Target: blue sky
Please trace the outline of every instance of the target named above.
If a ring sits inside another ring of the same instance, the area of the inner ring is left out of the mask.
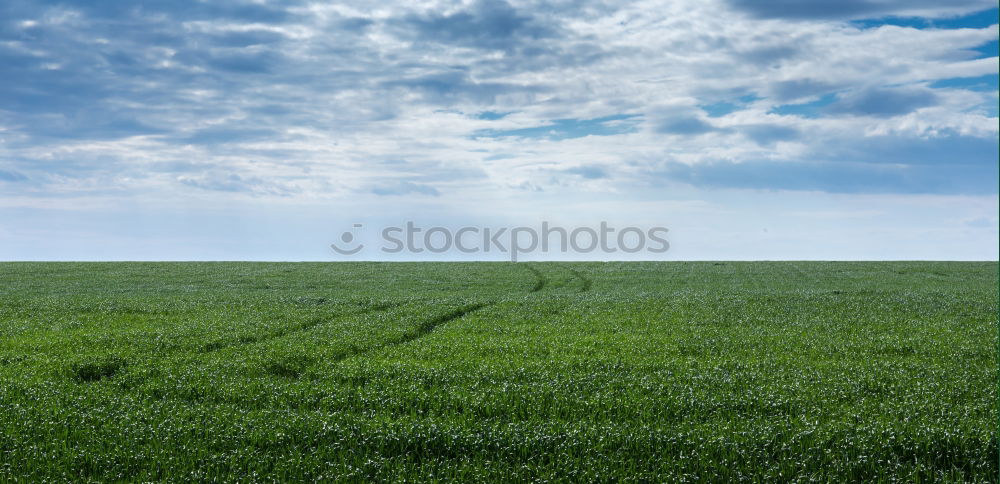
[[[437,225],[530,225],[545,220],[566,224],[644,224],[670,227],[672,259],[998,259],[998,14],[995,2],[975,0],[833,0],[364,2],[142,2],[9,0],[0,8],[0,260],[204,259],[341,260],[327,245],[356,221],[374,226],[414,219]]]

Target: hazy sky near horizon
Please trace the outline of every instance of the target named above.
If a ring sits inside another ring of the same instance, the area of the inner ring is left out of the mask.
[[[7,0],[0,10],[0,260],[356,260],[332,252],[328,245],[356,222],[370,229],[415,220],[425,225],[531,226],[547,221],[568,226],[633,225],[669,227],[671,248],[661,259],[998,259],[998,13],[993,0],[800,0],[364,2],[144,2]],[[369,252],[356,258],[433,259],[430,255],[391,257]],[[595,254],[579,258],[622,258],[618,255]]]

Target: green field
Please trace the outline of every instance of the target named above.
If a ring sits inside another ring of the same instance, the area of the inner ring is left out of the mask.
[[[937,262],[845,263],[821,262],[643,262],[627,263],[0,263],[0,481],[85,480],[402,480],[747,481],[998,480],[997,407],[998,264]]]

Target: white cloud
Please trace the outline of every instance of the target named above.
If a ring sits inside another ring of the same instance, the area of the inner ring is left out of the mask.
[[[179,196],[208,201],[255,200],[322,205],[383,198],[462,204],[478,198],[531,197],[557,193],[572,201],[643,191],[658,183],[665,191],[686,185],[693,200],[727,188],[718,169],[759,167],[758,190],[989,195],[997,191],[980,156],[965,172],[919,156],[941,156],[933,147],[984,147],[997,139],[996,92],[935,85],[936,80],[997,74],[997,61],[974,50],[998,37],[998,28],[922,29],[889,25],[865,28],[844,21],[866,15],[925,15],[939,18],[976,10],[983,5],[970,1],[944,8],[927,3],[849,1],[838,15],[831,3],[779,15],[782,2],[646,1],[624,3],[444,2],[393,5],[362,2],[298,5],[285,11],[263,4],[221,3],[110,12],[88,4],[67,8],[13,2],[0,32],[0,66],[7,88],[0,95],[0,173],[17,173],[0,180],[2,206],[74,207],[104,202],[107,206],[139,200],[168,207]],[[873,165],[841,175],[883,177],[861,185],[828,174],[838,169],[825,154],[853,144],[906,153],[918,167],[940,166],[915,181]],[[558,136],[527,134],[565,119],[575,120]],[[772,183],[766,176],[777,165],[800,177]],[[719,102],[732,104],[731,112],[711,117],[702,108]],[[776,106],[806,103],[792,114],[776,114]],[[585,121],[625,114],[628,119],[594,124]],[[801,183],[817,165],[818,183]],[[483,136],[476,133],[513,131],[519,135]],[[484,120],[483,111],[503,114]]]

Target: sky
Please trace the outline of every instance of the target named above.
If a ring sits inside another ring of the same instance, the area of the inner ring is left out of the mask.
[[[329,245],[360,223],[359,240],[373,241],[382,227],[414,221],[425,226],[533,227],[544,221],[567,226],[668,227],[670,250],[662,254],[526,254],[530,259],[795,260],[998,260],[998,12],[994,0],[781,0],[368,2],[208,2],[73,0],[59,2],[4,0],[0,13],[0,260],[316,260],[500,258],[491,254],[337,254]]]

